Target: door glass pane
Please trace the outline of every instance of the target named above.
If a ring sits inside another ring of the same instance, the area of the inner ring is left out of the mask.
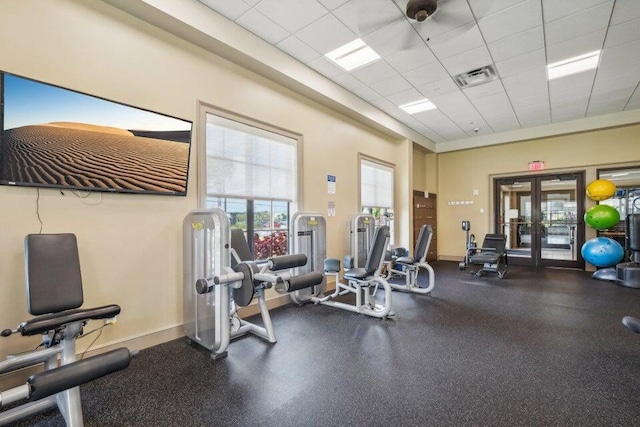
[[[532,212],[531,181],[523,181],[521,182],[514,182],[504,183],[500,185],[500,213],[498,225],[498,231],[506,235],[507,239],[506,244],[507,252],[509,257],[518,257],[531,258]]]
[[[570,177],[566,178],[551,178],[540,181],[541,189],[541,215],[540,219],[541,259],[568,260],[573,261],[577,260],[577,251],[575,243],[576,230],[578,225],[576,191],[577,182],[575,178]]]

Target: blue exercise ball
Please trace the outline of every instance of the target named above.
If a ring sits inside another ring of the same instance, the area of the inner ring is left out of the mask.
[[[585,242],[581,249],[582,257],[589,263],[597,267],[607,267],[614,266],[622,260],[624,256],[624,249],[618,242],[612,239],[604,237],[596,237]]]

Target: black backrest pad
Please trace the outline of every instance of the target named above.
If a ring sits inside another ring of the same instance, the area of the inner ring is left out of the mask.
[[[27,235],[25,239],[25,271],[29,314],[38,315],[56,312],[80,307],[83,303],[82,282],[77,242],[74,234],[68,233],[64,234],[47,234]]]
[[[486,234],[482,246],[484,248],[494,248],[497,253],[504,253],[506,244],[506,236],[502,234]]]
[[[253,261],[250,250],[249,246],[245,237],[244,231],[240,229],[231,229],[231,246],[239,257],[241,261]],[[235,267],[235,261],[233,258],[231,261],[231,268]]]
[[[365,271],[370,274],[373,274],[378,268],[386,250],[386,244],[390,235],[388,226],[382,226],[376,229],[374,236],[373,244],[370,248],[365,266]]]
[[[429,242],[431,235],[432,231],[431,226],[427,224],[422,226],[420,230],[414,253],[414,257],[415,261],[423,259],[428,249]]]

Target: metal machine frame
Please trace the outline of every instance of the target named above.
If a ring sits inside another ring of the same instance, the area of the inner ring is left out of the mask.
[[[340,281],[340,272],[339,261],[335,259],[326,260],[326,223],[324,217],[317,213],[296,213],[292,219],[293,228],[292,237],[292,252],[305,253],[310,260],[306,267],[299,268],[298,272],[311,272],[319,269],[323,264],[325,276],[333,276],[336,280],[336,290],[331,294],[325,296],[326,280],[317,286],[300,291],[292,292],[291,297],[293,302],[300,305],[307,302],[325,305],[377,318],[386,318],[393,315],[392,308],[391,286],[381,274],[384,258],[384,250],[388,243],[388,227],[385,228],[387,234],[378,238],[383,238],[382,251],[378,264],[372,274],[356,274],[351,277],[349,271],[358,270],[353,273],[365,273],[363,268],[355,268],[344,273],[346,284]],[[355,305],[335,300],[338,296],[355,293]],[[379,287],[384,288],[384,304],[376,303],[376,293]]]

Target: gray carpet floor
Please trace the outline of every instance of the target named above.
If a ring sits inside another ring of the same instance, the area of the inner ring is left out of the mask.
[[[272,345],[251,336],[232,341],[227,359],[212,361],[207,353],[181,339],[141,351],[129,368],[81,387],[85,425],[92,426],[640,426],[640,336],[632,333],[621,325],[623,315],[640,316],[640,291],[590,279],[590,274],[581,271],[512,267],[504,280],[489,276],[479,278],[458,270],[457,262],[435,262],[436,286],[431,296],[393,292],[395,318],[388,320],[375,319],[324,306],[288,306],[271,311],[278,342]],[[65,424],[57,411],[50,411],[22,421],[18,426],[56,426]]]

